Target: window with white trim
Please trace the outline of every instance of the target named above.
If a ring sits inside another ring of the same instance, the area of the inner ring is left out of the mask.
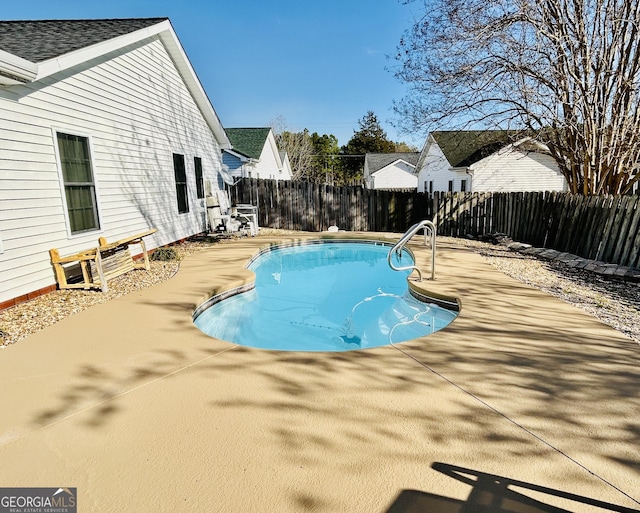
[[[467,181],[466,179],[462,179],[460,188],[461,192],[466,192],[467,188]]]
[[[72,234],[80,233],[100,229],[94,177],[88,138],[87,137],[57,132],[57,141],[60,164],[63,178],[67,212],[70,230]]]

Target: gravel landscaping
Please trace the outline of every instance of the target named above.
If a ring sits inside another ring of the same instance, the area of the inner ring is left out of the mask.
[[[228,242],[224,239],[216,240],[212,239],[208,242],[187,241],[174,246],[178,259],[166,261],[150,261],[150,271],[142,270],[135,270],[111,280],[108,283],[109,287],[106,293],[96,290],[71,289],[55,291],[8,309],[0,311],[0,349],[15,343],[35,332],[40,330],[66,317],[100,303],[143,289],[170,279],[179,270],[179,261],[186,256],[214,244]]]
[[[640,344],[640,283],[625,282],[614,278],[607,278],[588,271],[571,268],[559,262],[543,260],[509,250],[506,246],[462,239],[438,238],[464,245],[479,253],[492,265],[502,272],[531,286],[542,290],[582,309],[636,341]],[[190,254],[215,244],[233,243],[233,239],[208,239],[197,241],[187,241],[174,247],[178,256],[178,260],[162,261],[152,261],[150,271],[137,270],[109,281],[109,292],[77,290],[59,290],[0,312],[0,348],[4,348],[21,340],[31,334],[68,316],[95,305],[164,281],[172,277],[179,270],[179,260]],[[263,235],[284,233],[280,231],[261,229]]]

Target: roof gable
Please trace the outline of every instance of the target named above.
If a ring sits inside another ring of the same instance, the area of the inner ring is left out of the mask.
[[[36,63],[42,62],[81,49],[158,24],[169,19],[164,18],[103,19],[83,20],[37,20],[15,21],[0,21],[0,49],[26,60]]]
[[[212,132],[222,148],[229,148],[229,141],[222,125],[175,33],[168,18],[142,18],[138,19],[0,21],[0,85],[16,86],[37,81],[60,72],[105,56],[113,52],[122,51],[130,45],[156,37],[161,40]],[[53,40],[60,38],[58,44]]]
[[[253,159],[259,159],[261,155],[270,132],[272,128],[226,128],[225,130],[234,150]]]
[[[393,153],[367,153],[365,156],[368,172],[372,174],[381,169],[400,160],[404,161],[415,167],[417,164],[420,153],[418,152],[397,152]]]
[[[436,131],[431,134],[452,167],[467,167],[480,160],[494,153],[512,142],[518,133],[514,131],[490,130],[484,131]]]
[[[376,171],[371,173],[371,176],[378,176],[388,174],[404,174],[415,175],[415,167],[403,160],[399,159],[393,162],[388,165],[381,168]]]

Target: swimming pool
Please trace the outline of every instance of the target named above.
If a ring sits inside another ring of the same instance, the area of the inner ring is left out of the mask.
[[[332,240],[273,247],[259,255],[247,267],[256,273],[255,288],[220,300],[216,296],[200,307],[194,314],[194,324],[203,332],[213,337],[243,345],[265,349],[297,351],[343,351],[376,347],[418,338],[444,328],[456,317],[457,313],[413,298],[409,292],[406,279],[409,273],[390,270],[386,260],[390,247],[387,243]],[[393,256],[396,265],[406,265],[414,263],[411,254],[405,250],[400,257]]]

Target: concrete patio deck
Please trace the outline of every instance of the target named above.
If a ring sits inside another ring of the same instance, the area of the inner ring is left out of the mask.
[[[252,275],[241,267],[262,245],[278,240],[319,237],[317,233],[290,237],[243,239],[196,253],[184,260],[177,275],[165,283],[80,312],[0,352],[0,487],[78,487],[78,512],[136,511],[386,513],[505,511],[513,512],[586,511],[640,511],[640,346],[579,310],[503,275],[467,248],[442,244],[438,248],[437,280],[424,285],[438,293],[461,299],[461,315],[446,329],[428,337],[388,347],[343,353],[290,353],[250,349],[207,337],[191,324],[193,308],[213,293],[245,283]],[[416,242],[410,245],[422,264],[427,252]]]

